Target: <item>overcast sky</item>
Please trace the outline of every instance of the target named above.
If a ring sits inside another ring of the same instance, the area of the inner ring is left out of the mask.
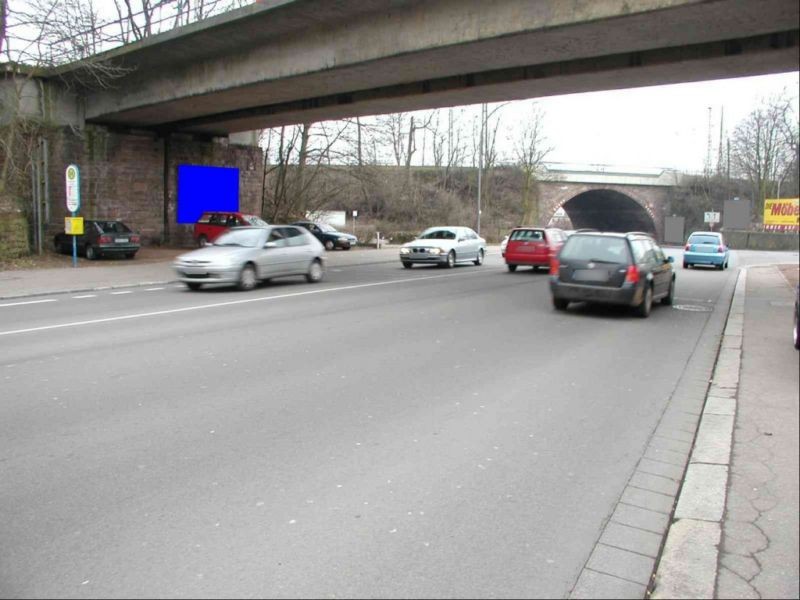
[[[712,110],[712,140],[715,165],[719,138],[720,116],[723,107],[725,127],[728,133],[765,98],[785,91],[793,98],[796,116],[799,83],[797,71],[793,73],[603,92],[597,92],[547,98],[535,100],[545,111],[545,133],[554,149],[547,161],[609,164],[617,166],[664,167],[688,171],[701,171],[704,166],[707,146],[709,106]],[[508,115],[522,113],[530,101],[513,102],[506,110]]]

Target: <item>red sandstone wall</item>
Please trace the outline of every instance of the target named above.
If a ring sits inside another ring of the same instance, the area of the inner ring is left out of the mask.
[[[81,169],[81,216],[88,218],[119,218],[141,233],[145,244],[167,242],[173,245],[191,245],[191,226],[176,225],[177,191],[177,166],[181,164],[238,167],[240,171],[240,210],[259,214],[263,168],[263,156],[260,148],[228,145],[173,136],[169,141],[168,192],[168,230],[164,232],[164,139],[149,133],[138,134],[109,132],[104,128],[90,126],[79,136],[66,129],[51,137],[49,163],[51,210],[50,234],[63,229],[63,218],[66,214],[64,172],[68,164],[75,162]]]

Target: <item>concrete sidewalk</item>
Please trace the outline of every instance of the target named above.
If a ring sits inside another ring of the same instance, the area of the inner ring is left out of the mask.
[[[116,259],[103,259],[91,262],[80,257],[77,268],[73,268],[67,257],[63,257],[65,266],[57,268],[29,269],[0,271],[0,300],[59,293],[69,293],[170,283],[177,280],[171,265],[173,258],[192,249],[142,249],[134,260]],[[399,246],[387,246],[379,250],[371,248],[354,248],[348,251],[327,252],[329,269],[375,263],[399,262]]]
[[[794,287],[797,283],[797,270],[766,266],[741,271],[700,424],[655,579],[652,598],[798,598],[800,559],[798,509],[800,503],[798,457],[798,405],[800,376],[797,351],[793,347],[791,334]]]

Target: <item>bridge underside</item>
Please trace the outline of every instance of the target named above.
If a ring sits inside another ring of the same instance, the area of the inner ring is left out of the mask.
[[[567,201],[563,206],[575,229],[586,228],[615,232],[642,231],[657,236],[657,229],[652,217],[640,204],[624,194],[611,190],[604,190],[600,189],[584,192]]]
[[[336,0],[267,0],[245,8],[101,55],[127,72],[106,90],[86,90],[85,120],[108,126],[190,132],[210,136],[291,124],[430,108],[791,71],[798,69],[798,0],[713,0],[647,0],[575,2],[540,0],[536,2],[468,0]],[[72,65],[57,70],[57,77],[80,88],[79,69]]]

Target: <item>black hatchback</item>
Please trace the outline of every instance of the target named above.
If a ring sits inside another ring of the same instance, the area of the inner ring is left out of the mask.
[[[133,259],[140,247],[140,236],[120,220],[84,220],[84,234],[76,236],[77,252],[91,261],[105,256],[124,256],[129,259]],[[56,252],[72,254],[72,236],[65,233],[58,233],[54,239],[54,248]]]
[[[571,302],[583,302],[631,306],[641,318],[649,316],[653,301],[659,300],[666,305],[672,304],[675,290],[675,276],[672,265],[673,257],[667,257],[652,237],[644,233],[613,233],[588,232],[574,234],[568,238],[558,255],[551,263],[550,283],[553,305],[558,310],[565,310]]]

